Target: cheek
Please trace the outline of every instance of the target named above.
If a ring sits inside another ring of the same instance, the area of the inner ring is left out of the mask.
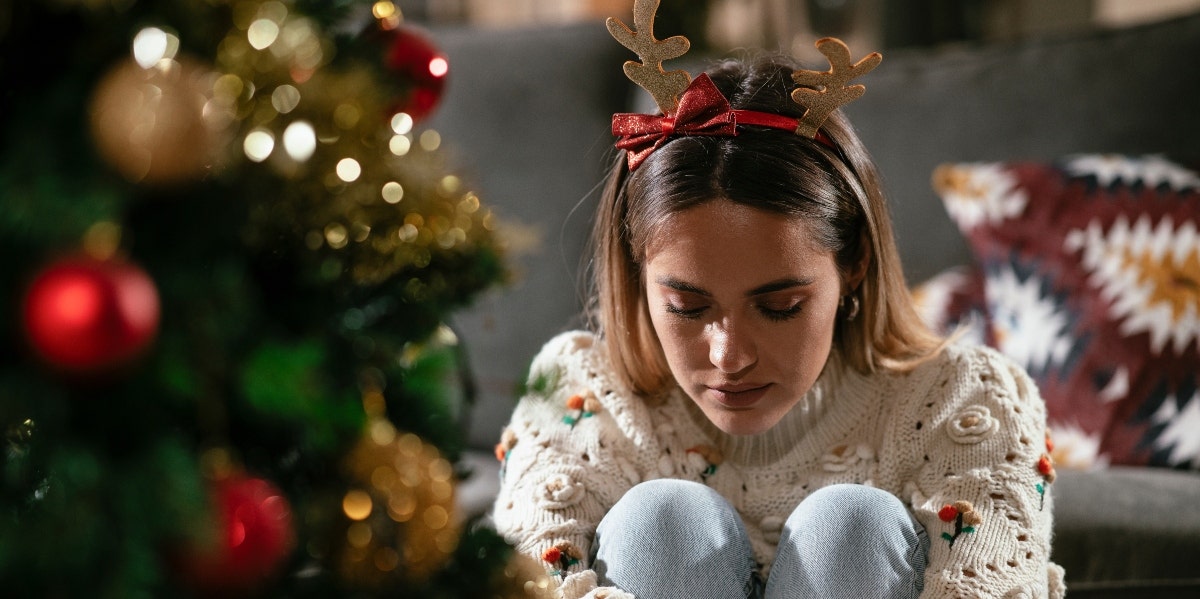
[[[770,355],[779,368],[806,373],[822,368],[831,348],[837,314],[836,299],[832,301],[821,301],[811,302],[806,313],[792,322],[766,327],[763,334],[763,340],[767,341]]]
[[[652,304],[650,310],[651,323],[670,367],[674,371],[695,360],[697,355],[704,350],[698,325],[695,332],[685,323],[681,323],[670,315],[654,308],[657,304]],[[652,302],[657,300],[651,298]]]
[[[660,345],[668,366],[677,379],[683,380],[685,372],[705,368],[708,363],[708,347],[705,341],[702,323],[684,321],[662,309],[665,299],[660,293],[649,291],[646,295],[651,324]]]

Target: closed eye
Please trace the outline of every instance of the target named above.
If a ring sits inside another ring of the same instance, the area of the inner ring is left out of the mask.
[[[707,306],[702,306],[694,308],[689,308],[676,305],[668,302],[664,304],[664,310],[669,313],[686,319],[694,319],[698,318],[707,310]]]
[[[803,306],[801,302],[798,302],[789,307],[781,309],[773,308],[763,305],[757,306],[761,314],[770,320],[779,322],[788,320],[794,317],[800,313]]]

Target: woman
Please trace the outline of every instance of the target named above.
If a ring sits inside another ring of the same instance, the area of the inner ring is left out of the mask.
[[[493,513],[496,526],[520,551],[545,562],[565,597],[1057,597],[1063,595],[1062,570],[1049,561],[1052,501],[1043,404],[1027,374],[992,350],[948,344],[924,328],[910,302],[874,166],[846,119],[836,110],[809,137],[776,125],[776,115],[795,125],[810,111],[793,101],[793,68],[780,58],[726,63],[695,80],[655,124],[656,135],[626,131],[594,224],[594,332],[569,332],[550,341],[532,364],[528,394],[521,400],[497,450],[504,482]],[[687,131],[685,115],[701,100],[733,115],[734,129]]]

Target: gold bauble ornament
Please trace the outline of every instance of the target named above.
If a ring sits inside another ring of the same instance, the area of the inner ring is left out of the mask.
[[[336,561],[339,576],[352,586],[370,590],[382,590],[400,584],[422,582],[444,565],[456,549],[460,538],[461,523],[455,509],[453,467],[435,448],[411,433],[398,433],[386,419],[377,418],[369,425],[367,435],[347,454],[344,467],[352,482],[341,504],[346,529]]]
[[[221,134],[228,120],[226,113],[211,102],[214,77],[211,70],[197,61],[181,57],[177,59],[164,59],[146,69],[132,59],[123,60],[110,69],[98,83],[91,98],[89,116],[93,139],[100,155],[125,178],[133,182],[156,184],[178,182],[197,178],[212,166],[222,145]]]

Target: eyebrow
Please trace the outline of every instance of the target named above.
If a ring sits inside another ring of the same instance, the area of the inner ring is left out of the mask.
[[[810,278],[797,279],[793,278],[783,278],[765,284],[748,291],[747,296],[755,296],[798,287],[813,285],[814,279]],[[676,278],[668,276],[663,276],[656,279],[657,284],[679,291],[691,293],[711,298],[711,293],[701,288]]]

